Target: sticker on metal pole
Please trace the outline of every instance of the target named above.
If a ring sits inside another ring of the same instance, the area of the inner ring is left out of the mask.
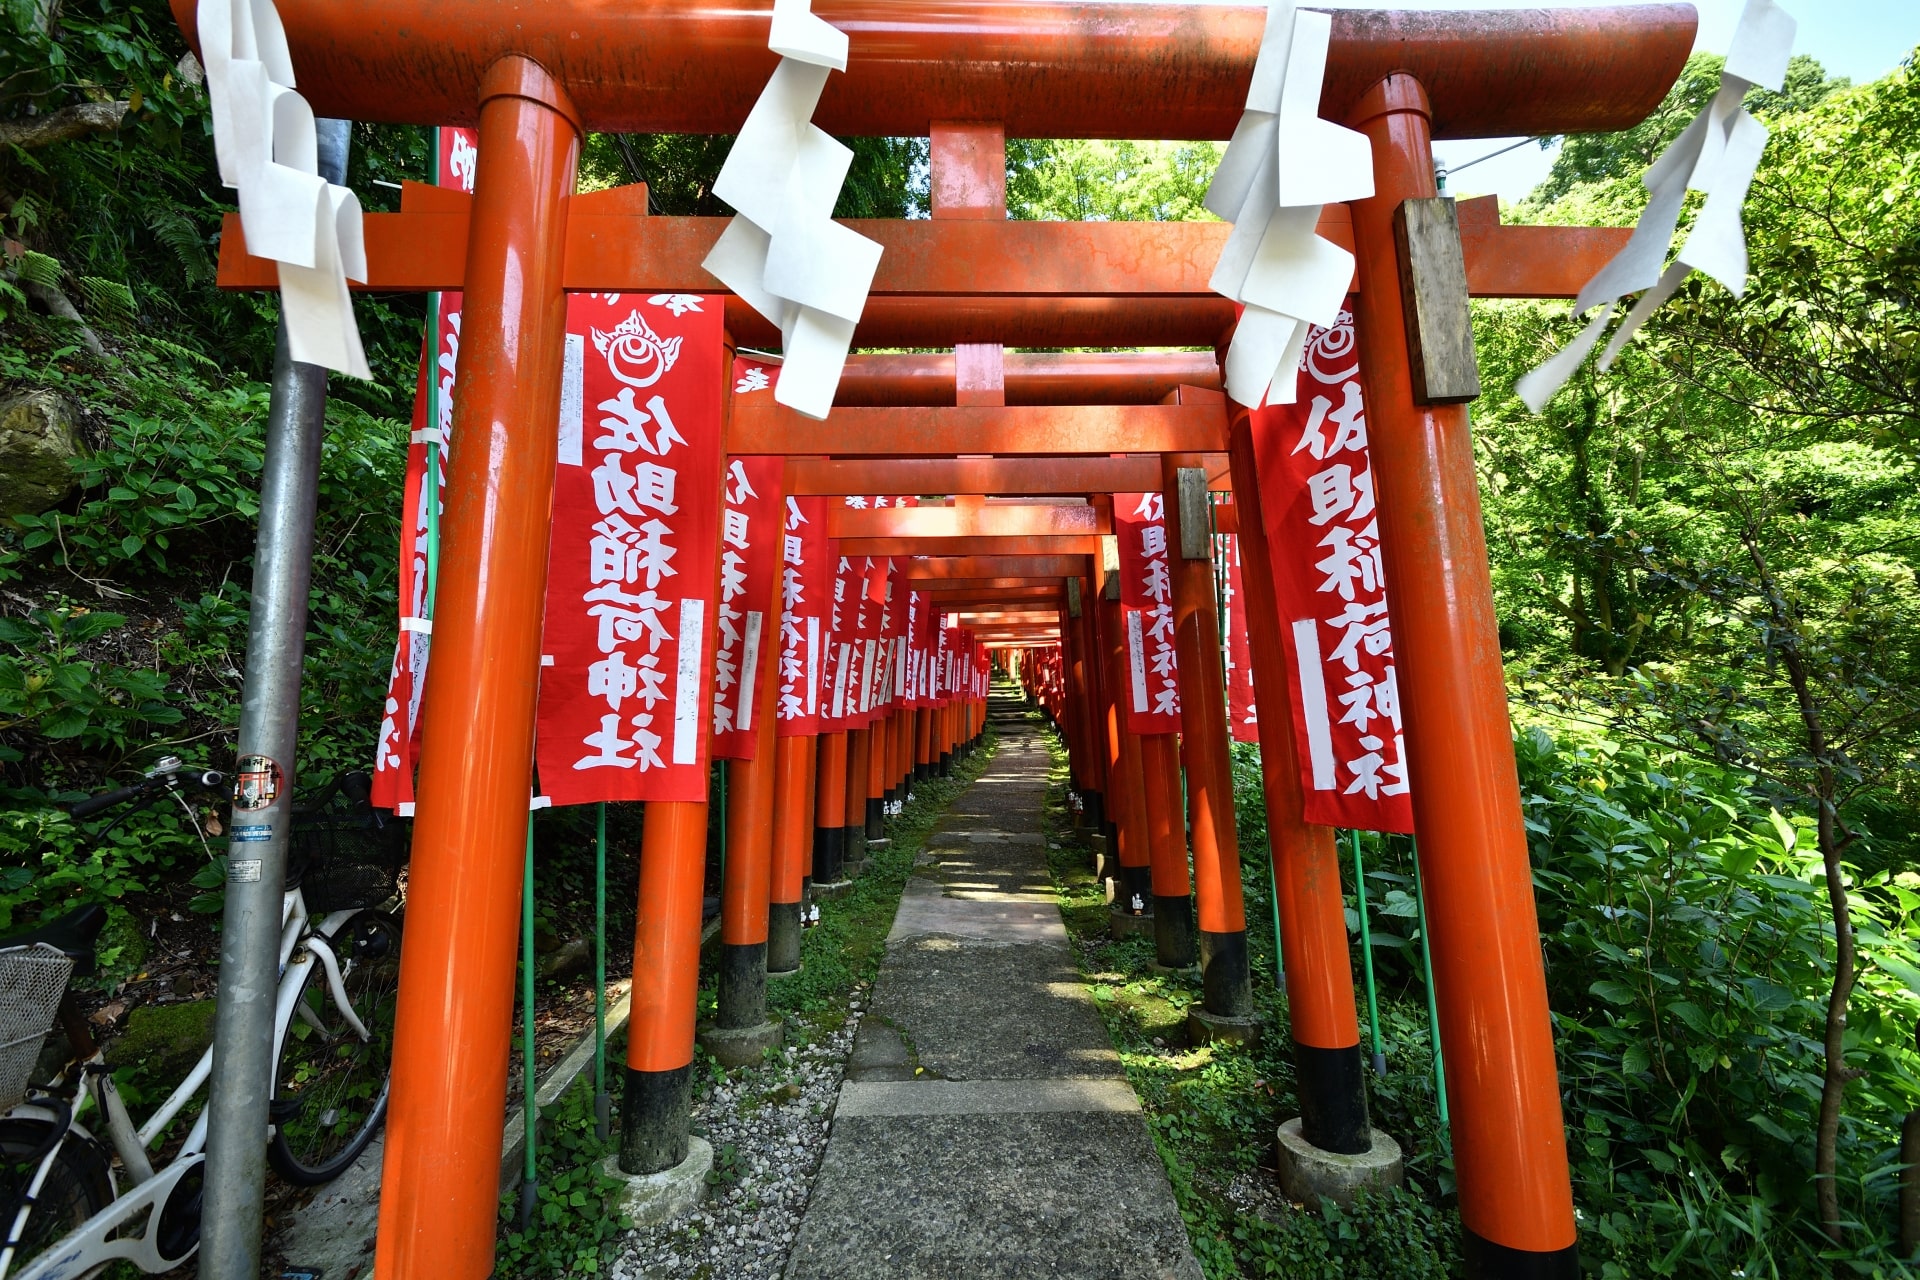
[[[234,809],[244,812],[258,811],[270,807],[279,796],[282,786],[282,771],[277,762],[265,755],[254,754],[241,757],[238,763],[233,798]]]

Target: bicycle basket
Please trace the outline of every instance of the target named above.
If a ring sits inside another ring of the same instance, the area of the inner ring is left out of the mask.
[[[52,1027],[75,962],[53,946],[40,944],[0,949],[0,1113],[21,1102],[47,1034]]]
[[[292,817],[291,863],[310,913],[378,907],[396,894],[410,839],[400,819],[367,803],[357,787],[329,787],[312,807],[296,807]]]

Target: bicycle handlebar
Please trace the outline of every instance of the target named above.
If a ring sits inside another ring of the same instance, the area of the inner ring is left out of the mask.
[[[75,818],[85,818],[103,810],[145,795],[157,785],[165,785],[155,780],[146,780],[132,786],[115,789],[74,803],[68,812]]]
[[[85,818],[109,808],[146,796],[158,790],[186,785],[211,792],[223,791],[227,784],[226,775],[213,771],[204,771],[188,774],[171,771],[157,773],[135,784],[92,796],[74,803],[68,809],[73,818]]]

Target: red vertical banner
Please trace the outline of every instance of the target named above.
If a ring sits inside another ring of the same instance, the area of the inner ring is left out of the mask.
[[[1401,832],[1413,831],[1385,581],[1380,549],[1361,380],[1350,312],[1343,311],[1334,327],[1312,329],[1302,358],[1299,403],[1264,407],[1251,417],[1288,674],[1307,821],[1330,826]]]
[[[833,567],[826,658],[822,691],[822,732],[841,732],[858,726],[851,722],[859,688],[860,651],[858,645],[864,594],[864,558],[841,555],[839,539],[828,539],[829,560]]]
[[[700,801],[706,798],[713,665],[706,648],[714,622],[723,472],[724,344],[720,299],[683,295],[578,294],[570,296],[544,642],[550,665],[542,674],[536,754],[542,790],[556,805],[614,800]]]
[[[1176,733],[1181,729],[1179,681],[1175,644],[1169,557],[1162,493],[1113,494],[1114,524],[1120,559],[1122,618],[1126,637],[1129,677],[1126,704],[1129,730],[1137,734]]]
[[[429,317],[430,334],[423,335],[405,478],[399,561],[399,634],[377,744],[371,803],[411,814],[415,768],[420,740],[420,715],[430,648],[431,602],[428,596],[429,508],[426,495],[430,440],[434,462],[433,515],[444,510],[446,446],[450,443],[462,303],[460,291],[439,293],[437,316]],[[464,128],[438,129],[437,183],[441,186],[472,193],[475,176],[477,133]]]
[[[777,619],[766,616],[781,558],[784,509],[781,492],[784,457],[773,455],[731,458],[727,464],[720,538],[720,579],[714,657],[712,756],[720,759],[753,759],[757,750],[762,646],[775,642]]]
[[[927,638],[930,633],[931,595],[923,591],[910,589],[906,625],[902,703],[908,709],[917,710],[928,705],[925,688],[927,661]]]
[[[1256,703],[1245,612],[1243,606],[1240,546],[1236,534],[1219,534],[1214,537],[1215,569],[1221,599],[1223,666],[1227,684],[1227,697],[1231,734],[1234,741],[1254,743],[1259,741]]]
[[[887,557],[869,558],[866,587],[868,619],[865,646],[867,655],[865,680],[863,684],[863,724],[869,725],[883,714],[890,689],[888,636],[890,624],[889,594],[891,582],[892,560]]]
[[[831,547],[827,534],[827,499],[822,497],[790,498],[786,499],[786,521],[783,542],[780,683],[777,733],[781,736],[808,736],[821,732],[823,684],[830,633]]]

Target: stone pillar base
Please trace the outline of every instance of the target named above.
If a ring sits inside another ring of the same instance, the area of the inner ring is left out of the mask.
[[[1188,1031],[1190,1043],[1196,1047],[1213,1042],[1253,1045],[1259,1041],[1262,1025],[1256,1017],[1232,1017],[1210,1013],[1203,1008],[1196,1007],[1188,1011]]]
[[[645,1175],[628,1174],[620,1168],[617,1154],[606,1157],[600,1164],[601,1171],[624,1184],[615,1195],[617,1211],[629,1218],[637,1228],[661,1225],[686,1213],[703,1200],[707,1189],[706,1178],[713,1166],[713,1151],[709,1143],[696,1135],[689,1138],[688,1156],[679,1164],[661,1172]]]
[[[1154,917],[1150,914],[1132,914],[1116,907],[1110,910],[1109,917],[1110,936],[1117,939],[1133,936],[1153,936],[1155,927]]]
[[[735,1029],[708,1025],[701,1028],[697,1037],[699,1044],[724,1066],[729,1068],[758,1064],[767,1049],[778,1047],[783,1041],[783,1025],[770,1019],[756,1026]]]
[[[1401,1185],[1404,1179],[1404,1160],[1396,1140],[1376,1129],[1369,1129],[1371,1147],[1366,1153],[1344,1154],[1328,1152],[1310,1145],[1302,1135],[1300,1118],[1287,1120],[1279,1128],[1277,1138],[1278,1173],[1281,1186],[1290,1199],[1316,1207],[1322,1196],[1344,1207],[1351,1206],[1357,1193],[1363,1189],[1380,1190]]]
[[[852,879],[842,879],[830,882],[814,882],[811,887],[811,896],[817,900],[835,900],[846,896],[852,892],[853,884]]]

